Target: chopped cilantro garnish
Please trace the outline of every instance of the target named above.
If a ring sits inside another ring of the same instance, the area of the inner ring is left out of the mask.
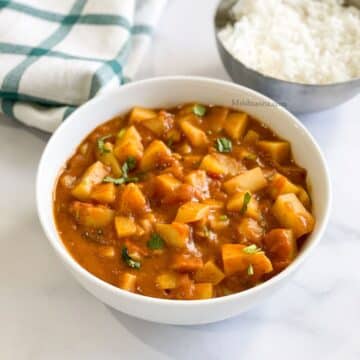
[[[232,151],[232,144],[231,140],[228,139],[224,137],[220,138],[217,138],[215,143],[217,150],[221,153],[227,153]]]
[[[122,174],[122,176],[118,178],[114,178],[110,176],[106,176],[103,181],[104,182],[111,182],[116,185],[127,184],[125,183],[134,182],[138,182],[139,178],[136,176],[130,177],[129,175],[129,171],[135,169],[136,165],[136,160],[133,156],[129,156],[124,163],[121,168]]]
[[[195,105],[194,105],[193,109],[193,113],[197,116],[201,117],[205,115],[206,111],[206,109],[203,105],[197,104]]]
[[[227,221],[229,219],[227,215],[224,214],[219,217],[221,221]]]
[[[128,253],[128,251],[127,247],[124,246],[122,249],[122,251],[121,256],[123,261],[131,268],[136,269],[140,269],[141,265],[142,264],[138,261],[133,260]]]
[[[162,249],[164,247],[165,243],[161,236],[159,234],[153,233],[150,238],[148,242],[147,241],[147,245],[150,249],[154,250],[158,249]]]
[[[247,274],[250,276],[254,275],[254,270],[252,264],[250,264],[247,269]]]
[[[243,252],[245,252],[247,254],[253,254],[257,253],[261,251],[261,249],[259,248],[254,244],[247,246],[243,248]]]
[[[113,136],[110,134],[105,136],[104,136],[97,139],[97,146],[101,154],[110,152],[110,150],[105,147],[105,140]]]
[[[106,176],[103,180],[103,182],[110,182],[115,184],[116,185],[120,185],[126,183],[134,182],[138,182],[139,181],[139,177],[129,177],[128,172],[136,167],[136,159],[133,157],[128,157],[122,166],[122,176],[118,178],[114,178],[109,176]]]
[[[126,160],[122,166],[122,169],[123,177],[128,177],[128,172],[132,170],[136,167],[136,159],[134,157],[130,156],[126,159]]]
[[[247,191],[244,195],[242,209],[241,207],[240,214],[242,215],[246,213],[248,205],[251,199],[251,194],[248,192]]]
[[[138,182],[139,180],[139,178],[137,177],[125,177],[115,178],[108,176],[106,176],[103,180],[103,182],[112,183],[116,184],[114,185],[119,185],[132,182]]]

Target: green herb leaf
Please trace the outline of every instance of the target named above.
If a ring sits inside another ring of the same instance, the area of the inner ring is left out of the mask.
[[[222,215],[218,218],[222,221],[227,221],[229,219],[227,215],[223,214],[225,215]]]
[[[217,138],[215,143],[217,150],[221,153],[227,153],[232,151],[232,144],[231,140],[228,139],[224,137],[220,138]]]
[[[127,178],[128,176],[128,172],[132,170],[136,167],[136,160],[134,157],[130,156],[129,156],[123,164],[122,167],[122,173],[123,177]]]
[[[150,249],[154,250],[158,249],[162,249],[165,245],[165,243],[163,239],[159,234],[153,233],[150,238],[148,242],[147,241],[147,245]]]
[[[254,270],[252,264],[250,264],[247,269],[247,274],[250,276],[254,275]]]
[[[115,178],[108,176],[106,176],[103,180],[103,182],[112,183],[116,184],[114,185],[119,185],[132,182],[138,182],[139,180],[139,178],[137,177],[125,177]]]
[[[129,256],[127,247],[124,246],[122,249],[122,251],[121,256],[123,261],[131,268],[136,269],[140,269],[141,265],[142,264],[138,261],[133,260],[130,256]]]
[[[244,195],[242,209],[241,207],[240,214],[243,215],[246,213],[248,205],[251,199],[251,194],[248,192],[247,191]]]
[[[174,140],[171,138],[170,137],[167,141],[167,146],[170,148],[173,146]]]
[[[97,139],[97,146],[101,154],[105,153],[109,153],[111,151],[105,147],[105,140],[113,136],[110,134],[105,136],[104,136]]]
[[[103,182],[110,183],[114,183],[116,185],[120,185],[125,183],[125,178],[121,177],[119,178],[115,178],[108,176],[106,176],[103,180]]]
[[[254,244],[248,246],[244,248],[243,247],[243,252],[245,252],[247,254],[253,254],[257,253],[261,251],[261,248],[259,248]]]
[[[193,113],[197,116],[201,117],[205,115],[206,111],[206,109],[203,105],[197,104],[195,105],[194,105],[193,109]]]

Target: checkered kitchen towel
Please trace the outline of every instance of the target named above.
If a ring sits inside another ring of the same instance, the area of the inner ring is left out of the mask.
[[[165,0],[0,0],[0,108],[3,113],[28,125],[51,132],[78,106],[101,92],[118,87],[133,77],[140,63],[150,39],[150,35],[165,5]]]

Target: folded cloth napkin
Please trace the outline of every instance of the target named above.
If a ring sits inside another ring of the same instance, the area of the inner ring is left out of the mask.
[[[133,77],[150,42],[150,36],[167,1],[164,0],[0,0],[0,108],[3,113],[28,125],[50,132],[54,131],[61,121],[80,105],[101,92],[116,88],[127,82]]]

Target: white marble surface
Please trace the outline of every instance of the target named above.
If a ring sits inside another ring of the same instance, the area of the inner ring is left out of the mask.
[[[48,136],[3,118],[0,119],[0,295],[0,359],[60,359],[157,359],[255,359],[298,360],[302,359],[360,360],[360,272],[359,268],[360,246],[360,171],[359,167],[360,143],[360,96],[338,108],[302,118],[321,146],[329,163],[334,191],[334,204],[330,224],[319,247],[287,286],[262,305],[237,318],[206,326],[182,327],[159,325],[140,321],[109,309],[82,289],[64,269],[47,242],[37,219],[34,196],[34,184],[37,165]],[[193,74],[228,79],[219,60],[212,35],[211,18],[216,0],[171,0],[156,33],[154,45],[138,78],[172,74]]]

